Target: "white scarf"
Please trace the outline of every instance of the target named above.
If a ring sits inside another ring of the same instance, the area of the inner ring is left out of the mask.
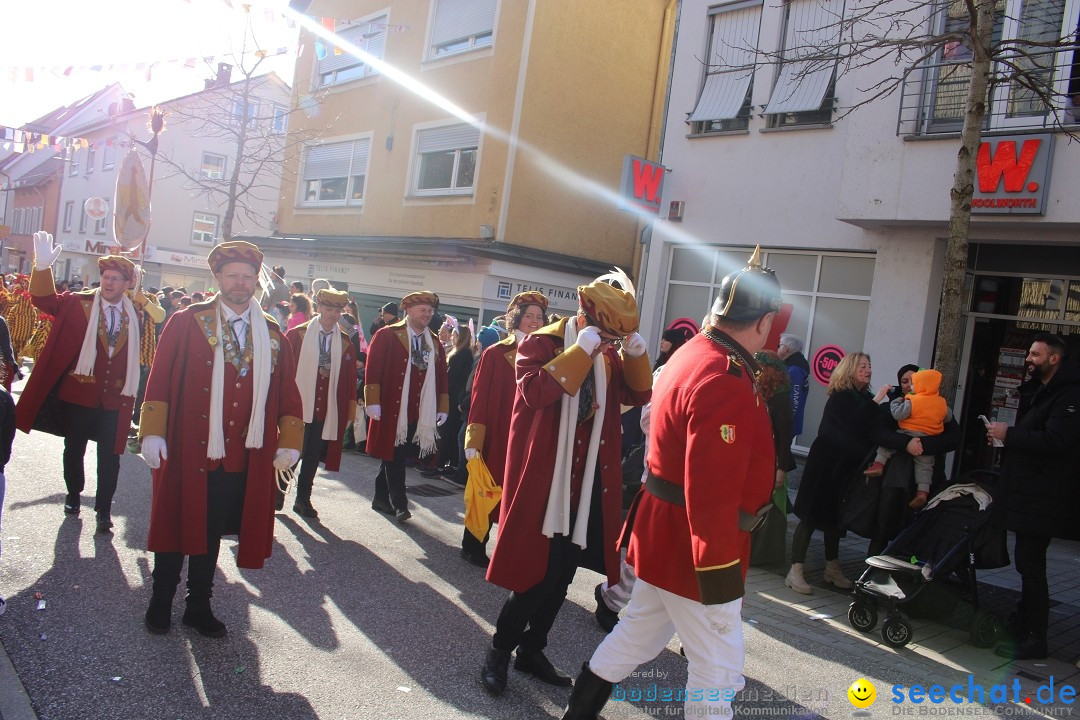
[[[428,352],[429,361],[421,390],[418,421],[413,441],[419,446],[421,458],[435,452],[437,445],[436,422],[437,404],[434,378],[435,374],[436,356],[430,333],[425,329],[421,335]],[[408,440],[408,407],[411,375],[412,331],[406,326],[409,343],[408,351],[409,357],[405,371],[396,429],[395,446],[406,444]]]
[[[139,321],[133,303],[124,295],[121,299],[122,310],[128,318],[128,336],[126,346],[126,378],[120,395],[134,398],[137,394],[140,374],[139,361],[140,340],[139,335]],[[100,289],[93,290],[94,296],[80,352],[73,374],[84,376],[93,377],[98,345],[98,330],[100,319]]]
[[[269,389],[271,370],[271,354],[269,330],[258,301],[251,297],[249,301],[249,322],[252,329],[252,347],[253,395],[251,413],[249,419],[245,447],[253,450],[263,446],[265,404]],[[223,349],[225,334],[230,331],[221,320],[221,300],[219,295],[215,309],[215,335],[214,356],[211,387],[208,450],[208,459],[222,459],[225,454],[223,425],[224,359]]]
[[[561,409],[555,466],[542,528],[543,535],[550,538],[557,534],[570,535],[570,509],[571,479],[579,400],[578,393],[571,395],[564,394],[561,400]],[[587,546],[587,531],[598,450],[606,409],[607,380],[604,353],[598,353],[593,360],[594,386],[594,399],[598,406],[593,418],[577,512],[572,535],[573,542],[583,548]],[[576,317],[566,321],[564,336],[564,347],[568,349],[577,339]]]
[[[305,423],[313,423],[321,341],[320,334],[322,328],[319,322],[321,316],[317,314],[306,325],[306,329],[297,361],[296,382],[303,403],[303,419]],[[323,440],[338,440],[337,391],[342,352],[340,332],[336,324],[331,331],[331,342],[330,351],[331,361],[327,398],[327,410],[321,436]]]

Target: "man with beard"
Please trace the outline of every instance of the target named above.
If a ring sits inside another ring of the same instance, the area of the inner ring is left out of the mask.
[[[1007,528],[1015,532],[1015,566],[1022,579],[1021,601],[1010,621],[1011,640],[997,647],[998,656],[1021,660],[1047,658],[1047,633],[1049,610],[1049,595],[1046,565],[1047,549],[1052,538],[1080,539],[1080,526],[1074,514],[1080,502],[1080,485],[1075,476],[1080,458],[1080,372],[1071,364],[1065,364],[1066,346],[1062,337],[1048,333],[1038,333],[1032,342],[1025,363],[1031,378],[1020,386],[1019,419],[1014,427],[996,421],[987,425],[988,442],[1002,441],[1006,453],[1001,476],[1006,497],[995,499],[995,504],[1005,507]]]
[[[97,442],[97,488],[95,502],[97,532],[108,533],[112,527],[111,506],[119,474],[120,457],[124,452],[140,375],[140,312],[147,302],[145,293],[137,293],[133,301],[125,294],[135,276],[135,265],[125,257],[111,255],[98,258],[101,287],[83,292],[56,294],[51,267],[61,251],[47,232],[34,233],[35,266],[29,284],[33,306],[55,317],[46,344],[17,406],[17,428],[27,433],[34,427],[65,437],[63,467],[67,492],[63,511],[70,516],[80,513],[80,495],[84,487],[84,457],[88,441]]]
[[[206,637],[225,637],[227,628],[211,611],[212,586],[222,535],[238,534],[237,565],[242,568],[261,568],[272,552],[276,469],[287,470],[298,460],[303,434],[302,407],[291,350],[275,320],[253,299],[263,255],[255,245],[241,241],[227,241],[214,248],[207,259],[220,292],[212,299],[177,312],[163,331],[147,384],[140,428],[142,455],[154,472],[148,549],[154,553],[153,592],[144,620],[149,632],[165,635],[170,629],[172,603],[186,555],[188,559],[186,610],[181,621]]]

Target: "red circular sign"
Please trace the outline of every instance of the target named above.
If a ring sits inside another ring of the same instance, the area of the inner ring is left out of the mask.
[[[827,386],[832,373],[840,362],[844,357],[846,353],[841,347],[834,345],[824,345],[815,353],[811,366],[811,373],[816,380],[823,385]]]

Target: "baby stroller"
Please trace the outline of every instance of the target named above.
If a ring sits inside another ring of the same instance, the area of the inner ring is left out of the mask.
[[[933,596],[967,600],[973,610],[967,625],[973,644],[979,647],[991,647],[1002,630],[1001,621],[994,615],[979,608],[975,570],[1002,567],[1008,564],[1007,553],[1003,553],[1005,530],[990,522],[992,495],[986,486],[971,482],[951,485],[933,498],[886,548],[882,555],[866,558],[867,568],[855,584],[847,618],[852,627],[862,632],[871,632],[877,624],[879,607],[884,609],[886,617],[881,629],[881,638],[887,646],[900,648],[912,639],[912,625],[899,608],[912,604],[908,612],[920,605],[918,598],[934,583],[959,585],[959,592],[926,593]]]

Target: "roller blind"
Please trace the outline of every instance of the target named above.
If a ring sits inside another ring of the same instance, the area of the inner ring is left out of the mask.
[[[840,26],[844,9],[843,0],[792,0],[789,6],[784,48],[784,62],[765,113],[770,114],[819,110],[834,73],[835,60],[824,56],[825,50],[839,46]]]
[[[761,2],[754,2],[749,5],[741,3],[725,11],[713,13],[713,29],[710,42],[708,72],[696,106],[689,117],[689,121],[706,121],[730,119],[735,117],[742,105],[752,80],[755,62],[761,11]]]
[[[461,124],[427,129],[419,131],[417,145],[419,154],[467,148],[475,148],[479,146],[480,131],[477,127],[467,124]]]
[[[353,142],[344,142],[316,146],[309,149],[305,165],[304,176],[305,180],[346,177],[349,173],[353,147]]]
[[[493,32],[497,0],[437,0],[435,7],[431,44],[435,46],[481,34]]]
[[[340,23],[335,27],[335,31],[343,40],[356,46],[374,56],[381,59],[385,48],[387,27],[387,19],[385,15],[372,20],[358,23]],[[338,54],[331,48],[319,63],[319,73],[325,73],[364,62],[350,53],[344,51]]]

